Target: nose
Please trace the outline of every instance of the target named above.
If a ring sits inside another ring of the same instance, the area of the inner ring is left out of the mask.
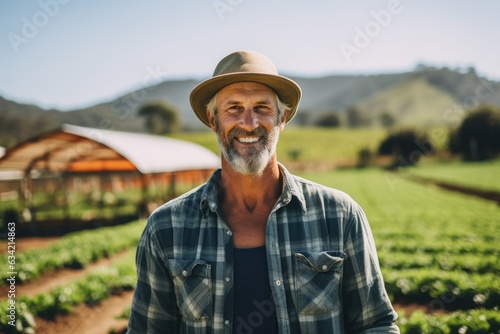
[[[254,130],[259,127],[258,117],[252,108],[245,108],[244,112],[241,114],[241,118],[239,124],[240,127],[245,130],[249,132],[253,131]]]

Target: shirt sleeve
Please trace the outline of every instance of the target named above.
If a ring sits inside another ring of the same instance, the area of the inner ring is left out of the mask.
[[[127,333],[129,334],[160,333],[179,333],[179,316],[172,278],[164,262],[158,252],[161,249],[149,221],[139,241],[136,256],[136,263],[138,280],[133,298]]]
[[[399,329],[395,323],[397,315],[392,306],[386,291],[378,260],[373,236],[366,217],[361,208],[356,204],[349,222],[346,226],[345,237],[345,251],[347,256],[344,262],[343,287],[344,323],[348,333],[399,333]]]

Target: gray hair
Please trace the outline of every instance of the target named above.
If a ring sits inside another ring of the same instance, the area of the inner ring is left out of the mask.
[[[275,93],[276,97],[278,113],[278,122],[280,121],[285,112],[291,110],[291,108],[286,104],[280,100],[279,96]],[[212,116],[215,116],[217,112],[217,93],[216,93],[209,102],[206,106],[207,110],[209,111]]]

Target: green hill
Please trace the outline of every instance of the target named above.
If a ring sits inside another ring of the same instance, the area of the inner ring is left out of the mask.
[[[431,84],[424,77],[415,77],[391,86],[384,90],[378,92],[360,101],[356,106],[375,119],[383,113],[389,113],[396,119],[398,124],[405,125],[418,125],[422,126],[437,125],[441,125],[445,120],[446,111],[456,105],[460,110],[464,109],[457,102],[455,98],[448,92],[436,86]]]

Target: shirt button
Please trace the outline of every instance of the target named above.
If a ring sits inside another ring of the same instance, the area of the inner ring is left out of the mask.
[[[229,320],[225,320],[224,323],[225,325],[229,326],[230,325],[230,321]]]
[[[328,267],[326,266],[328,265],[323,265],[322,268],[325,272],[326,271]]]
[[[275,284],[278,286],[280,286],[282,282],[280,281],[282,280],[276,280]]]
[[[228,236],[232,236],[232,232],[229,230],[228,229],[226,233]]]
[[[231,278],[230,277],[226,277],[225,280],[226,282],[230,282]]]
[[[186,277],[188,276],[187,270],[186,272],[185,269],[182,273],[183,276]]]

